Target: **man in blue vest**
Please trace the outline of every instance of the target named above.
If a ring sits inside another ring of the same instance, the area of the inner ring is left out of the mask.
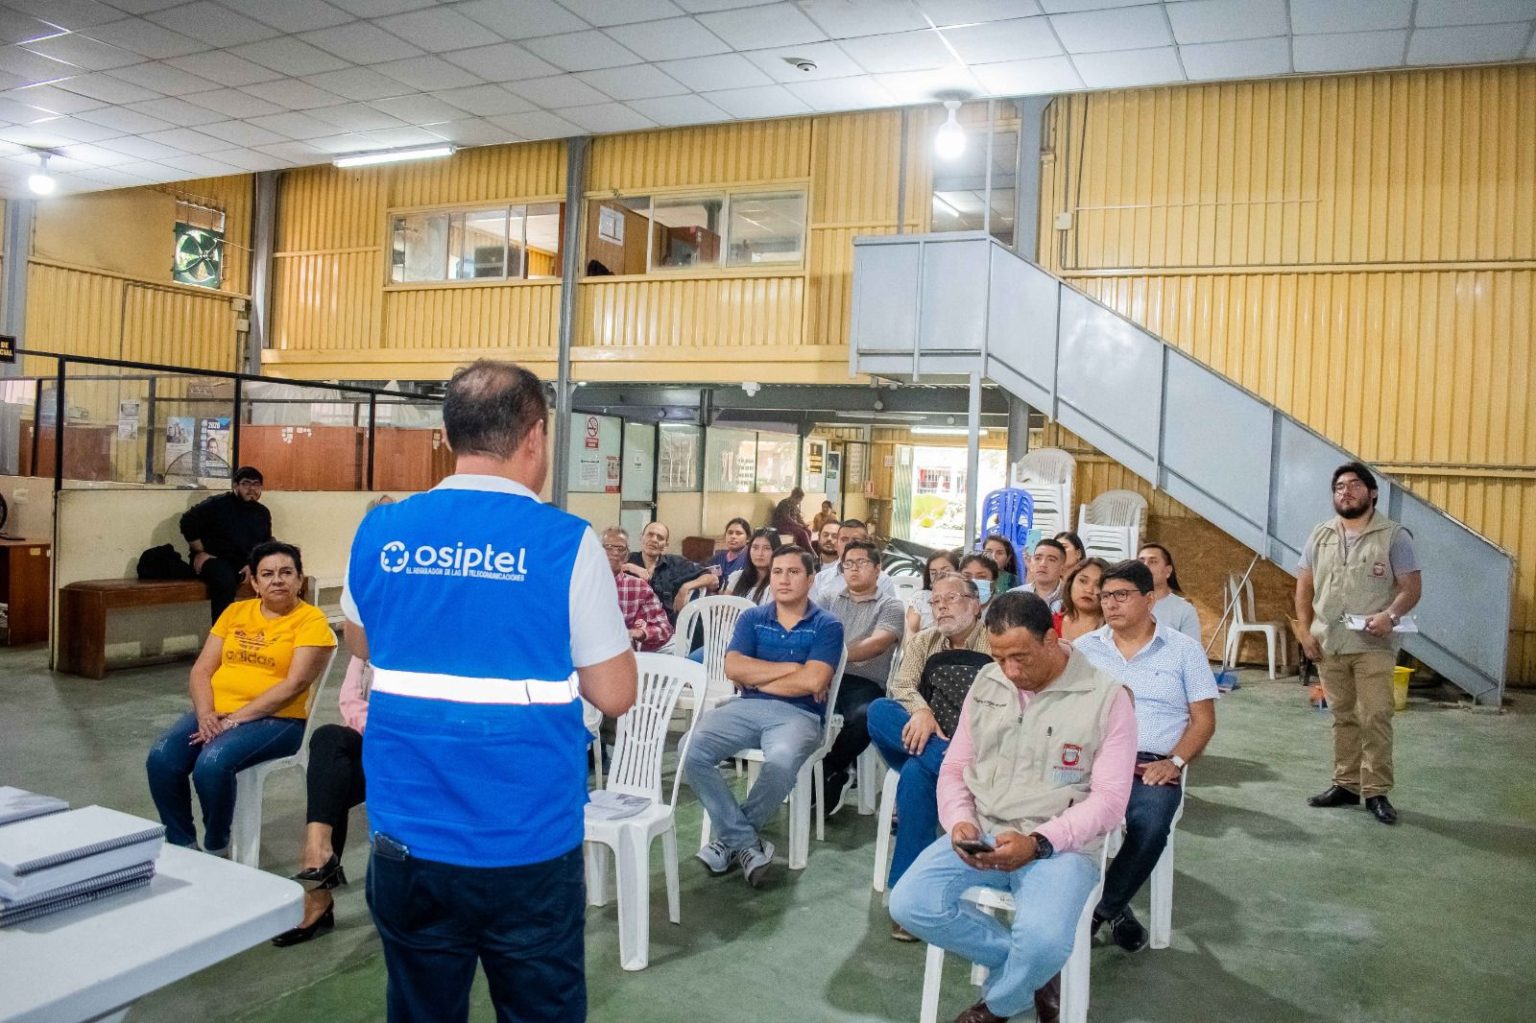
[[[547,470],[546,402],[538,378],[514,364],[481,360],[453,375],[442,408],[456,472],[430,491],[369,512],[354,537],[343,604],[352,653],[371,660],[374,672],[364,759],[373,842],[366,893],[386,956],[390,1023],[464,1021],[477,960],[484,967],[499,1020],[554,1022],[585,1019],[583,841],[587,736],[580,697],[610,716],[622,715],[635,701],[636,664],[619,610],[613,578],[599,541],[583,521],[538,501]]]

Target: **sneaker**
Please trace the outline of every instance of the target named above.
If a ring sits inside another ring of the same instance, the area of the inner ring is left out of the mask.
[[[756,844],[738,851],[735,855],[735,860],[741,867],[747,883],[754,888],[762,888],[767,881],[775,850],[773,843],[760,839]]]
[[[717,876],[725,874],[732,868],[736,861],[731,852],[721,839],[716,839],[697,851],[696,857],[706,866],[710,873]]]
[[[1146,929],[1135,917],[1128,906],[1116,917],[1109,921],[1111,937],[1115,944],[1129,952],[1138,952],[1148,945],[1148,935]]]
[[[822,795],[826,816],[831,817],[845,805],[852,780],[848,772],[840,771],[828,774],[825,778]]]

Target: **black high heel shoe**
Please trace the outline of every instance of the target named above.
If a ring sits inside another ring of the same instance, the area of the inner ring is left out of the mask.
[[[293,875],[292,879],[306,885],[307,889],[312,891],[329,890],[348,883],[345,873],[338,856],[333,854],[324,864],[316,868],[310,868]]]
[[[312,924],[293,928],[278,935],[271,939],[274,946],[287,947],[309,941],[323,931],[331,931],[334,927],[334,903]]]

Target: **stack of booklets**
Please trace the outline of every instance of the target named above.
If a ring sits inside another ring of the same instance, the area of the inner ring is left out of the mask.
[[[71,810],[56,806],[26,818],[0,824],[0,928],[80,905],[148,884],[163,843],[164,826],[97,805]]]

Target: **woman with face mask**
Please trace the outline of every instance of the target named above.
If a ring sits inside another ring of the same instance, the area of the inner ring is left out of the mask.
[[[986,608],[994,592],[998,591],[997,580],[1000,573],[996,562],[986,554],[974,553],[961,560],[960,573],[973,581],[978,589],[981,607]]]

